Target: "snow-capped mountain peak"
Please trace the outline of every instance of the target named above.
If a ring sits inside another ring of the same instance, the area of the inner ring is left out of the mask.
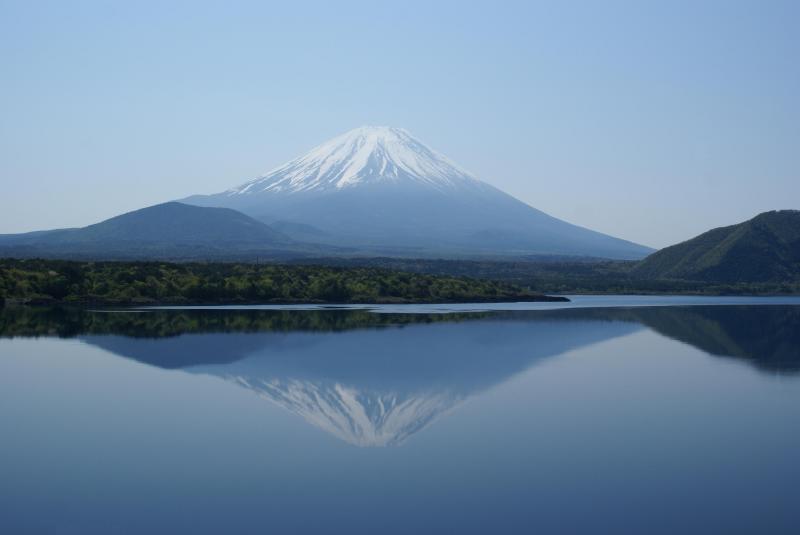
[[[652,252],[648,248],[561,221],[476,178],[402,129],[387,127],[361,127],[323,143],[306,154],[238,187],[211,195],[194,195],[183,200],[185,204],[231,208],[266,223],[283,225],[287,235],[298,241],[349,248],[356,254],[367,252],[384,256],[416,254],[421,256],[454,257],[496,255],[572,255],[627,259],[639,259]],[[527,170],[522,178],[532,179]]]
[[[363,126],[334,138],[316,147],[306,154],[275,169],[260,177],[228,191],[227,195],[249,195],[258,193],[339,190],[360,185],[388,182],[394,183],[423,185],[439,189],[449,189],[482,183],[443,155],[431,149],[403,129],[383,126]]]

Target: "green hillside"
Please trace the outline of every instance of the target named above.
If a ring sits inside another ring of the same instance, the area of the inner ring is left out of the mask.
[[[633,269],[632,273],[635,277],[650,279],[676,279],[724,283],[793,282],[800,281],[800,211],[792,210],[764,212],[749,221],[734,225],[710,230],[690,240],[663,249],[647,257]]]

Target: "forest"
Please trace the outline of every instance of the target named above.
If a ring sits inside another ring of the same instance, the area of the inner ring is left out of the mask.
[[[531,301],[566,300],[565,298],[544,296],[512,283],[457,276],[412,273],[375,267],[330,267],[311,265],[267,265],[236,263],[97,262],[84,262],[34,259],[20,260],[4,259],[0,261],[0,300],[4,303],[37,304],[63,303],[107,305],[301,303],[401,303]]]

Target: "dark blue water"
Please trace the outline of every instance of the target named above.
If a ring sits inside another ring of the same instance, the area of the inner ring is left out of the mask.
[[[685,302],[694,306],[650,307],[636,300],[611,306],[540,310],[443,312],[440,307],[400,315],[396,306],[377,313],[361,310],[171,310],[112,312],[7,309],[0,313],[0,529],[8,533],[800,533],[800,305]]]

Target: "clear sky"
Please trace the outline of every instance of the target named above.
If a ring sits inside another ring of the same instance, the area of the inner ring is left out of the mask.
[[[0,233],[89,224],[125,211],[192,194],[218,192],[255,177],[337,134],[367,123],[402,127],[486,181],[551,214],[577,224],[656,247],[678,242],[712,227],[739,222],[767,209],[800,208],[800,1],[742,1],[440,2],[300,2],[167,2],[0,1]]]

